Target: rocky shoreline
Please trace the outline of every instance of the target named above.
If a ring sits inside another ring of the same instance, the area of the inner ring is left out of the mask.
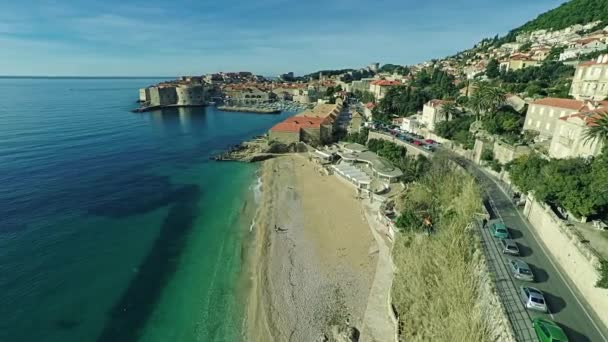
[[[269,142],[267,136],[258,136],[251,140],[232,146],[226,151],[212,157],[211,159],[218,161],[256,162],[266,160],[286,153],[295,152],[303,152],[307,150],[306,146],[302,144],[294,144],[286,145],[281,143]]]

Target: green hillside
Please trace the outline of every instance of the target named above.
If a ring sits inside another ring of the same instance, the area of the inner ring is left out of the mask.
[[[540,15],[535,19],[516,29],[512,32],[524,32],[542,29],[548,29],[559,30],[575,24],[584,24],[598,20],[602,21],[604,25],[608,25],[608,0],[571,0],[554,9]]]

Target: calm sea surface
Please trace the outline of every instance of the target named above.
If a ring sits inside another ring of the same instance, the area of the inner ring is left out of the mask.
[[[148,79],[0,79],[0,341],[234,341],[239,339],[242,303],[237,295],[237,279],[242,270],[242,244],[245,233],[242,214],[249,188],[255,183],[255,165],[211,162],[211,155],[246,138],[260,134],[289,114],[277,116],[217,112],[214,108],[178,109],[135,114],[128,111],[135,107],[139,88],[160,81]]]

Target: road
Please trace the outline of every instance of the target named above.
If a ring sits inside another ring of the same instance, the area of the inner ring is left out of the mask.
[[[522,303],[514,293],[513,289],[519,290],[519,286],[529,284],[515,279],[500,266],[500,259],[505,264],[507,259],[498,248],[497,241],[486,231],[482,232],[483,242],[488,251],[491,266],[494,270],[500,297],[507,309],[510,319],[519,341],[529,341],[529,327],[524,326],[534,317],[545,317],[558,323],[564,330],[568,336],[570,341],[592,342],[607,341],[608,334],[599,321],[583,301],[579,297],[574,287],[558,269],[525,218],[520,210],[514,206],[510,196],[506,194],[490,176],[465,159],[449,154],[461,165],[466,167],[478,180],[485,193],[487,206],[491,215],[491,219],[502,219],[509,229],[513,239],[518,243],[521,254],[519,258],[529,264],[537,280],[529,285],[538,288],[544,293],[550,310],[549,314],[538,313],[525,310]]]

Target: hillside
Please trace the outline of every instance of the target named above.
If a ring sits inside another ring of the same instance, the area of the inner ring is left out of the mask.
[[[512,31],[514,33],[525,32],[543,29],[548,29],[559,30],[577,24],[584,24],[599,20],[603,22],[604,26],[608,24],[608,1],[604,0],[571,0],[554,9],[540,15],[535,19]]]

